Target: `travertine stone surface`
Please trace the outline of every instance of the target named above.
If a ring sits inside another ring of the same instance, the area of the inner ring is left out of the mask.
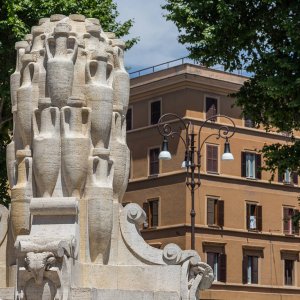
[[[154,300],[197,299],[200,289],[209,288],[213,279],[211,267],[202,262],[196,251],[183,251],[174,244],[167,245],[163,250],[152,248],[142,238],[138,228],[145,220],[145,213],[137,204],[131,204],[123,208],[121,202],[127,186],[130,165],[129,152],[126,141],[126,115],[129,97],[129,77],[124,66],[124,43],[115,37],[113,33],[103,32],[98,20],[78,15],[54,15],[49,18],[43,18],[22,41],[16,43],[17,57],[15,72],[11,76],[11,96],[14,125],[13,138],[7,149],[7,167],[12,200],[10,211],[0,206],[0,298],[36,300],[41,299],[149,299]]]

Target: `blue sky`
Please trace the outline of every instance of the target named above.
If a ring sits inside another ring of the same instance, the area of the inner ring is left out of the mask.
[[[135,23],[128,37],[132,36],[134,37],[139,36],[141,41],[125,54],[125,65],[130,68],[129,72],[148,67],[186,56],[188,53],[184,46],[177,42],[178,31],[175,25],[171,21],[166,21],[163,16],[164,12],[160,7],[164,2],[164,0],[115,0],[118,6],[118,10],[120,14],[118,20],[134,19]]]

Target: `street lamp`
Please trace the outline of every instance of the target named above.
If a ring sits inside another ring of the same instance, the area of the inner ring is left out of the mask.
[[[235,124],[233,120],[227,116],[223,115],[216,115],[212,116],[202,123],[197,133],[194,132],[194,126],[191,121],[185,121],[184,119],[173,113],[168,113],[161,116],[157,124],[158,130],[163,139],[162,150],[159,155],[159,159],[164,160],[171,160],[171,154],[168,149],[168,137],[174,138],[177,135],[181,139],[185,146],[185,157],[181,167],[186,169],[186,184],[191,192],[191,209],[190,213],[191,219],[191,249],[195,249],[195,203],[194,194],[195,190],[199,188],[201,184],[200,178],[201,160],[201,151],[203,146],[208,139],[214,135],[217,139],[221,138],[225,140],[224,147],[224,151],[222,155],[222,160],[233,160],[234,158],[230,150],[229,140],[235,133]],[[225,118],[231,122],[231,126],[221,125],[216,129],[216,132],[209,135],[201,142],[201,132],[204,126],[216,120],[216,118]],[[177,120],[180,122],[181,126],[176,128],[172,123]],[[185,139],[181,135],[181,130],[185,131]],[[197,134],[197,148],[195,145],[195,137]],[[198,172],[195,174],[195,169]],[[195,159],[195,153],[196,155],[196,162]]]

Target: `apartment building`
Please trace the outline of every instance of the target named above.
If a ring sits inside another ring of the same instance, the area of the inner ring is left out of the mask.
[[[300,244],[299,228],[292,221],[293,215],[298,212],[298,199],[300,188],[297,175],[288,170],[283,174],[277,174],[271,183],[270,174],[260,169],[263,160],[259,151],[265,143],[287,143],[289,138],[284,134],[254,128],[250,119],[244,119],[239,108],[234,106],[234,100],[228,95],[237,91],[247,78],[190,64],[181,65],[131,79],[131,91],[130,104],[127,116],[127,142],[131,152],[131,162],[130,179],[123,203],[134,202],[142,206],[147,214],[148,218],[141,233],[151,246],[162,248],[168,243],[175,242],[183,249],[191,249],[191,194],[186,184],[186,171],[181,168],[185,155],[185,147],[178,135],[169,139],[169,150],[173,158],[168,161],[160,161],[158,157],[161,150],[162,138],[157,129],[157,123],[161,115],[168,113],[175,113],[187,122],[192,121],[196,133],[206,119],[214,114],[226,115],[232,119],[236,125],[235,134],[230,140],[231,151],[234,157],[234,161],[222,161],[221,157],[224,150],[224,140],[211,137],[203,145],[201,152],[201,186],[195,191],[195,246],[202,259],[210,264],[214,270],[215,280],[211,289],[201,293],[201,299],[282,299],[298,299],[300,295],[300,264],[299,260]],[[200,136],[202,142],[222,125],[233,126],[226,118],[218,117],[213,122],[209,122],[203,127]],[[180,122],[174,119],[171,124],[180,128]],[[185,132],[181,130],[183,140]]]

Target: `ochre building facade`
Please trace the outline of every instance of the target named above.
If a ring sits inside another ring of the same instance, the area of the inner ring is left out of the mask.
[[[237,91],[247,78],[190,64],[185,64],[131,79],[131,89],[130,104],[127,116],[127,142],[131,152],[131,166],[129,185],[122,203],[135,202],[142,206],[148,215],[148,219],[142,230],[143,237],[153,246],[163,248],[167,243],[174,242],[184,249],[189,249],[191,244],[191,194],[185,183],[186,173],[181,167],[185,154],[184,143],[176,136],[169,140],[169,149],[172,155],[172,161],[158,161],[158,155],[161,148],[162,139],[157,130],[157,121],[162,114],[171,112],[194,124],[196,133],[201,124],[212,114],[227,115],[236,123],[236,133],[230,140],[231,151],[234,156],[234,161],[222,161],[221,157],[224,149],[224,140],[211,138],[206,141],[201,150],[201,187],[195,192],[196,228],[196,248],[202,259],[211,265],[215,274],[215,280],[211,289],[201,293],[201,299],[266,299],[279,300],[298,299],[300,295],[300,264],[299,259],[300,243],[299,228],[292,223],[292,216],[297,213],[299,191],[298,176],[287,170],[286,174],[276,174],[274,180],[270,182],[271,174],[260,170],[263,160],[259,151],[265,143],[286,143],[289,139],[284,133],[272,132],[267,133],[262,129],[253,127],[251,120],[243,118],[240,108],[233,106],[235,100],[227,96]],[[213,122],[209,122],[203,129],[200,136],[202,142],[210,134],[217,131],[221,124],[231,126],[227,119],[219,117]],[[172,125],[179,127],[180,123],[173,120]]]

